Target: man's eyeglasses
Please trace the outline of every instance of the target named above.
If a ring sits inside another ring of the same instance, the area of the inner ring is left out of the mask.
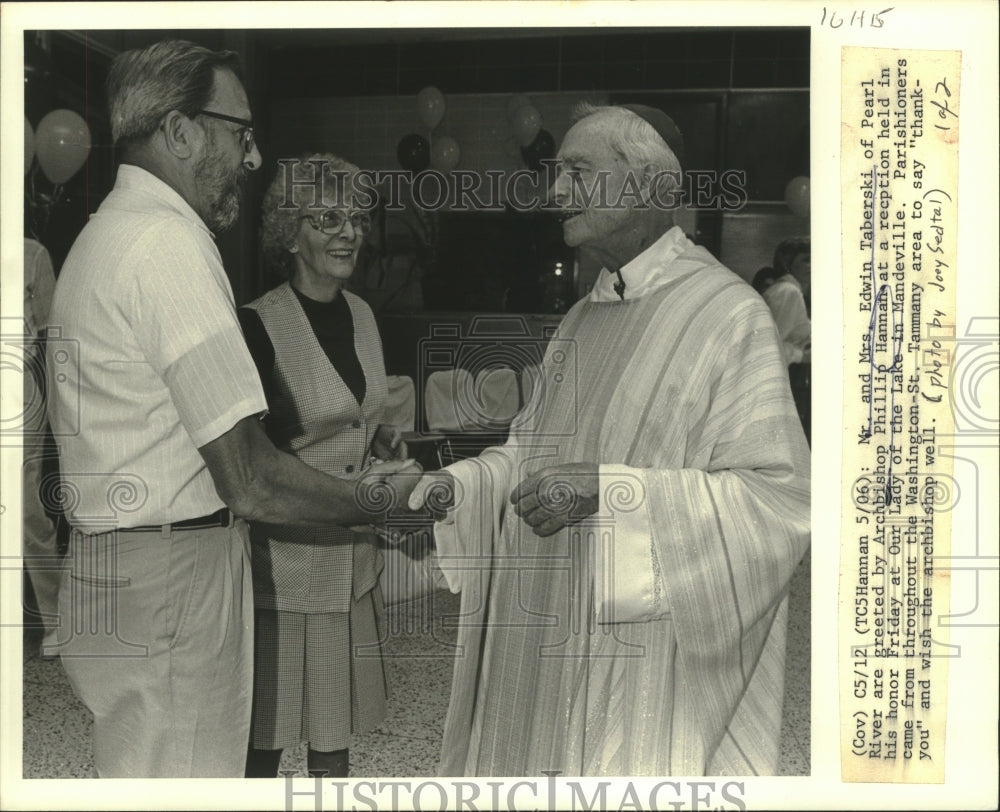
[[[240,125],[242,128],[239,132],[239,140],[245,154],[250,154],[254,145],[253,121],[239,118],[227,115],[204,110],[199,110],[196,114]]]
[[[306,219],[313,228],[327,235],[335,235],[340,233],[349,219],[354,230],[359,232],[363,235],[370,233],[372,225],[371,218],[367,211],[355,211],[349,213],[339,209],[329,209],[322,212],[317,216],[310,214],[300,216],[299,220]]]

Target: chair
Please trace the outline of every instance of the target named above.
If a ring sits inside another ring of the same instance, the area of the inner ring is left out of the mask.
[[[410,376],[404,376],[391,375],[386,377],[388,390],[385,406],[384,423],[395,427],[402,432],[413,432],[415,427],[416,401],[414,381]]]
[[[499,427],[507,427],[520,408],[518,377],[514,370],[507,367],[497,367],[480,370],[476,376],[474,387],[479,429],[495,431]]]
[[[426,384],[424,405],[427,427],[433,433],[441,432],[444,436],[439,445],[440,457],[442,465],[479,454],[484,448],[504,442],[510,422],[518,410],[519,402],[517,374],[509,368],[489,368],[480,370],[475,378],[467,369],[458,368],[451,370],[439,370],[429,376]]]
[[[474,379],[467,369],[438,370],[429,375],[425,387],[425,398],[424,405],[427,427],[430,431],[451,432],[460,432],[478,427],[476,419]]]

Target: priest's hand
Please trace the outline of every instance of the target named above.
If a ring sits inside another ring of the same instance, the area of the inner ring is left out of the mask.
[[[411,511],[419,511],[426,510],[436,522],[444,519],[448,510],[455,505],[455,481],[453,475],[449,472],[441,470],[425,473],[417,485],[410,494],[408,506]]]
[[[387,425],[379,425],[372,440],[371,450],[373,457],[379,460],[402,460],[406,458],[408,452],[406,443],[402,439],[402,435],[398,428]]]
[[[516,513],[538,536],[547,537],[596,513],[599,505],[599,466],[592,463],[569,463],[545,468],[524,479],[510,495],[510,501]]]

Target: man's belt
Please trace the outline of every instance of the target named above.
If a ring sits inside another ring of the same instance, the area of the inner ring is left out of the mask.
[[[196,530],[230,526],[233,521],[232,512],[227,508],[223,508],[213,513],[208,515],[162,525],[149,525],[123,528],[119,528],[119,532],[157,532],[168,533],[172,530]]]

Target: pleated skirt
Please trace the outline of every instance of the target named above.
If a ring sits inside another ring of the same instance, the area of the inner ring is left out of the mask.
[[[379,585],[354,602],[352,611],[315,614],[259,609],[255,613],[255,660],[253,714],[251,733],[253,747],[260,749],[285,749],[307,741],[313,750],[332,751],[349,747],[350,735],[369,731],[385,720],[388,690],[381,649],[386,623]]]

